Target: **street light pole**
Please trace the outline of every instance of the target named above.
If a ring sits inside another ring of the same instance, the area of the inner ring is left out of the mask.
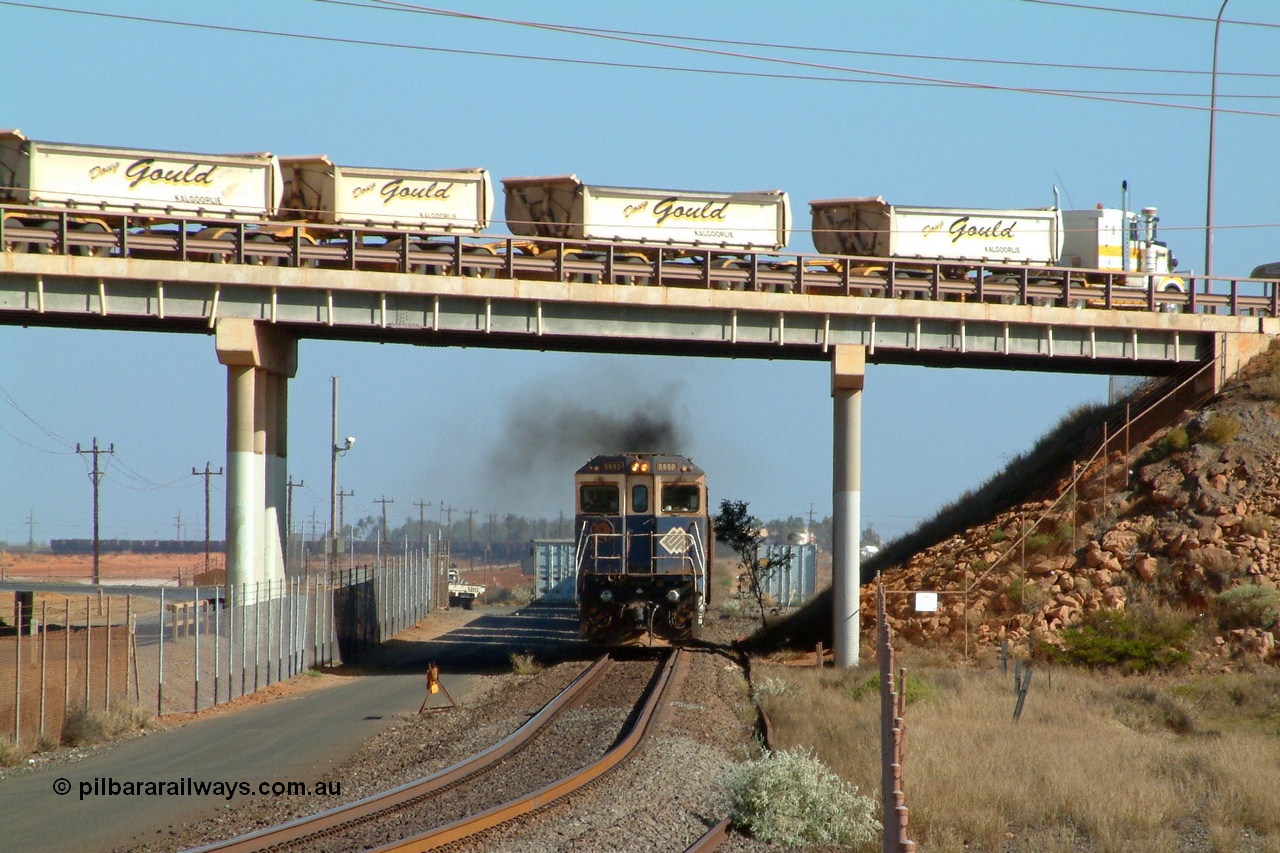
[[[1212,60],[1210,114],[1208,145],[1205,252],[1205,278],[1213,276],[1214,184],[1217,82],[1220,24],[1229,0],[1223,0],[1215,24]]]
[[[337,472],[339,452],[337,442],[338,422],[337,418],[338,400],[338,376],[332,376],[331,431],[331,467],[330,490],[330,542],[329,549],[332,556],[336,556],[340,549],[340,535],[337,525]]]
[[[337,508],[338,493],[338,457],[352,448],[356,438],[347,435],[342,445],[338,445],[338,376],[332,376],[331,466],[330,491],[330,535],[329,552],[335,558],[342,549],[342,541]]]

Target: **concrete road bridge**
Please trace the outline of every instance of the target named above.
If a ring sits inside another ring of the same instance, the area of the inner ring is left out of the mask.
[[[1214,383],[1222,381],[1280,330],[1280,287],[1273,281],[1188,278],[1185,290],[1159,293],[1130,285],[1134,277],[1116,274],[1084,281],[1077,270],[979,267],[960,276],[939,262],[885,263],[876,275],[852,275],[859,259],[679,250],[653,246],[586,245],[562,241],[441,237],[429,242],[342,229],[338,239],[320,243],[268,238],[237,222],[208,239],[184,226],[170,232],[132,230],[126,217],[114,233],[78,230],[62,215],[45,228],[0,228],[0,324],[208,334],[227,373],[227,582],[248,584],[282,578],[287,471],[288,380],[296,373],[299,338],[541,350],[822,360],[832,364],[834,479],[836,655],[841,666],[858,662],[858,572],[860,407],[865,362],[1158,376],[1215,360]]]

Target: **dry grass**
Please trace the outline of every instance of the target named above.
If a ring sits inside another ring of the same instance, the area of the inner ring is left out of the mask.
[[[513,673],[517,675],[532,675],[540,672],[543,668],[542,664],[531,654],[527,653],[511,653],[510,658]]]
[[[1179,850],[1179,834],[1190,821],[1203,821],[1219,850],[1280,850],[1280,689],[1280,676],[1235,676],[1216,679],[1124,678],[1055,667],[1051,686],[1044,670],[1036,670],[1021,721],[1014,725],[1012,678],[991,672],[927,666],[911,667],[912,675],[935,686],[932,696],[908,705],[905,783],[914,839],[931,851],[1129,851]],[[756,678],[786,678],[795,688],[762,697],[774,724],[778,749],[809,745],[840,776],[871,795],[879,794],[878,697],[852,698],[872,674],[867,669],[837,673],[758,664]],[[1240,848],[1241,833],[1248,833],[1255,847]]]
[[[68,746],[88,746],[104,743],[131,731],[150,728],[154,719],[149,712],[131,704],[113,703],[108,711],[89,710],[82,705],[74,708],[67,714],[62,730],[62,744]]]

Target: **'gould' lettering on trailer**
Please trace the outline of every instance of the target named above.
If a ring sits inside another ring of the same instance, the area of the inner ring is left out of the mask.
[[[670,197],[660,201],[653,206],[653,213],[659,226],[669,219],[697,221],[724,221],[729,203],[709,201],[702,205],[681,205],[677,197]]]
[[[143,182],[177,185],[192,185],[209,186],[213,185],[212,176],[217,166],[194,163],[184,168],[166,168],[155,166],[155,158],[145,158],[136,161],[125,169],[126,178],[130,179],[129,188],[133,189]]]
[[[404,179],[395,179],[384,184],[380,191],[384,205],[388,205],[397,200],[408,199],[421,201],[438,200],[447,200],[455,183],[434,181],[427,186],[404,186]]]
[[[1016,220],[1005,226],[1002,220],[998,220],[993,225],[983,226],[970,225],[968,215],[954,220],[948,230],[951,235],[953,244],[964,238],[979,237],[989,239],[1015,239],[1014,230],[1017,224]]]

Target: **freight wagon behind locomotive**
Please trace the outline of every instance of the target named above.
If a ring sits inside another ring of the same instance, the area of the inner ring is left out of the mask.
[[[591,644],[618,645],[654,639],[677,643],[697,637],[709,596],[709,558],[712,532],[704,472],[684,456],[646,453],[595,456],[575,475],[577,591],[581,635]]]

